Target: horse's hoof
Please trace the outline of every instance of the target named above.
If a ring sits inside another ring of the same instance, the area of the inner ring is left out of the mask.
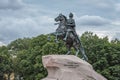
[[[86,60],[83,56],[82,60],[86,61]]]
[[[87,61],[89,60],[83,57],[82,60]]]

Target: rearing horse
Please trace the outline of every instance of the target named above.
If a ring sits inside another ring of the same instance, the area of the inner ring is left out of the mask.
[[[55,25],[58,24],[58,29],[57,27],[56,32],[50,34],[57,36],[56,37],[55,41],[56,40],[57,43],[58,39],[60,39],[64,41],[66,45],[67,50],[68,50],[67,54],[70,54],[71,52],[71,47],[75,47],[74,48],[76,51],[76,57],[80,51],[81,51],[83,58],[83,59],[87,61],[88,59],[86,55],[85,54],[84,48],[83,48],[80,40],[79,38],[77,42],[75,38],[77,38],[72,34],[74,33],[70,32],[65,42],[64,39],[67,31],[67,24],[66,26],[67,22],[67,19],[64,15],[60,14],[59,16],[55,18],[55,21],[59,23],[55,23]],[[79,40],[79,44],[78,42]]]

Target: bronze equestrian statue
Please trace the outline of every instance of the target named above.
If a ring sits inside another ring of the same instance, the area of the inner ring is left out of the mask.
[[[73,14],[71,12],[69,15],[69,19],[67,19],[67,17],[62,14],[59,14],[58,17],[55,18],[55,21],[58,22],[54,24],[59,26],[58,27],[55,32],[49,34],[49,35],[53,35],[56,36],[55,42],[56,41],[57,43],[59,39],[63,40],[65,42],[67,50],[69,51],[66,53],[67,55],[71,53],[71,47],[73,47],[76,51],[76,56],[78,56],[78,53],[81,51],[83,58],[83,59],[87,61],[88,59],[85,53],[84,49],[78,36],[75,29],[76,25],[75,27],[75,22],[73,18]],[[49,37],[50,39],[50,36]]]

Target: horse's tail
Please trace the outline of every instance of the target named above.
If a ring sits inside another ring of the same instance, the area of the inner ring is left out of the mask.
[[[83,59],[86,61],[88,61],[88,57],[86,56],[85,51],[81,42],[79,38],[80,50],[83,56]]]

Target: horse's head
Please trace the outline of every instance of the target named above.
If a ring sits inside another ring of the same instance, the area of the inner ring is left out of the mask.
[[[67,19],[64,15],[60,14],[55,18],[56,23],[57,22],[59,21],[59,24],[57,30],[56,28],[56,32],[63,33],[66,31],[66,27]]]
[[[61,21],[67,21],[67,19],[64,15],[60,14],[55,18],[55,20],[56,22]]]

